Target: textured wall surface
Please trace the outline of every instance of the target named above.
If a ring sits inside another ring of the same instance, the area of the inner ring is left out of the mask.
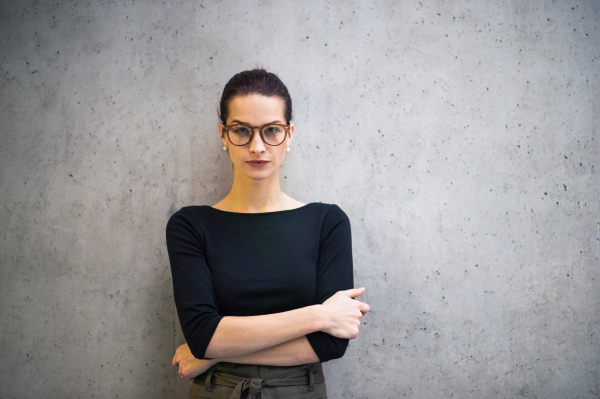
[[[179,379],[170,363],[175,347],[183,342],[174,307],[164,231],[169,215],[184,205],[217,203],[231,188],[232,169],[218,138],[216,108],[223,85],[235,73],[259,64],[279,74],[293,94],[297,134],[281,174],[283,190],[300,201],[337,203],[352,222],[356,285],[368,287],[364,298],[373,308],[345,357],[325,364],[330,398],[596,398],[600,396],[600,99],[600,3],[596,1],[477,2],[355,1],[208,1],[196,2],[128,1],[50,2],[2,0],[0,6],[0,386],[1,398],[183,398],[190,383]]]

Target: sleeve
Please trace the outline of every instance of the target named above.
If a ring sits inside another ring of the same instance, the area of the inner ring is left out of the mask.
[[[338,291],[350,289],[354,287],[353,276],[353,266],[350,222],[346,214],[336,205],[331,205],[326,213],[321,230],[317,272],[317,285],[315,303],[321,304]],[[306,336],[308,340],[321,362],[343,357],[349,342],[349,339],[341,339],[321,331],[317,331]]]
[[[194,226],[194,215],[183,207],[181,210],[172,215],[167,224],[166,231],[166,240],[171,269],[175,303],[183,334],[192,354],[199,359],[204,359],[207,347],[222,317],[218,313],[211,272],[206,262],[205,247],[202,237]]]

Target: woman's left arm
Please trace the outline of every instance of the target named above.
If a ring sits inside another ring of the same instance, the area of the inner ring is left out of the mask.
[[[304,336],[258,351],[234,358],[220,359],[217,361],[247,364],[282,366],[289,366],[319,362],[319,359],[305,336]]]
[[[213,365],[219,362],[227,362],[243,364],[282,366],[289,366],[319,362],[319,359],[305,336],[303,336],[274,346],[238,357],[222,359],[197,359],[191,353],[187,344],[181,345],[176,352],[172,362],[173,366],[179,367],[182,374],[186,379],[190,380],[201,374]]]

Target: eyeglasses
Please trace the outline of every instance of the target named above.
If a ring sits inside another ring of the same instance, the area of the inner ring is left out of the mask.
[[[231,143],[236,146],[243,146],[249,143],[253,138],[255,129],[259,129],[260,135],[264,143],[271,146],[277,146],[283,143],[290,129],[290,125],[278,124],[268,124],[261,126],[252,126],[245,124],[240,124],[236,123],[231,125],[223,125],[223,130]]]

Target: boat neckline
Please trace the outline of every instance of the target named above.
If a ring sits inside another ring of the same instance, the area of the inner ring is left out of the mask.
[[[263,215],[274,214],[287,213],[297,211],[306,208],[310,205],[316,204],[319,202],[312,202],[307,204],[306,204],[297,208],[282,210],[278,211],[262,212],[253,213],[245,212],[238,212],[226,211],[218,209],[208,205],[204,205],[204,207],[206,207],[218,212],[237,215]]]

